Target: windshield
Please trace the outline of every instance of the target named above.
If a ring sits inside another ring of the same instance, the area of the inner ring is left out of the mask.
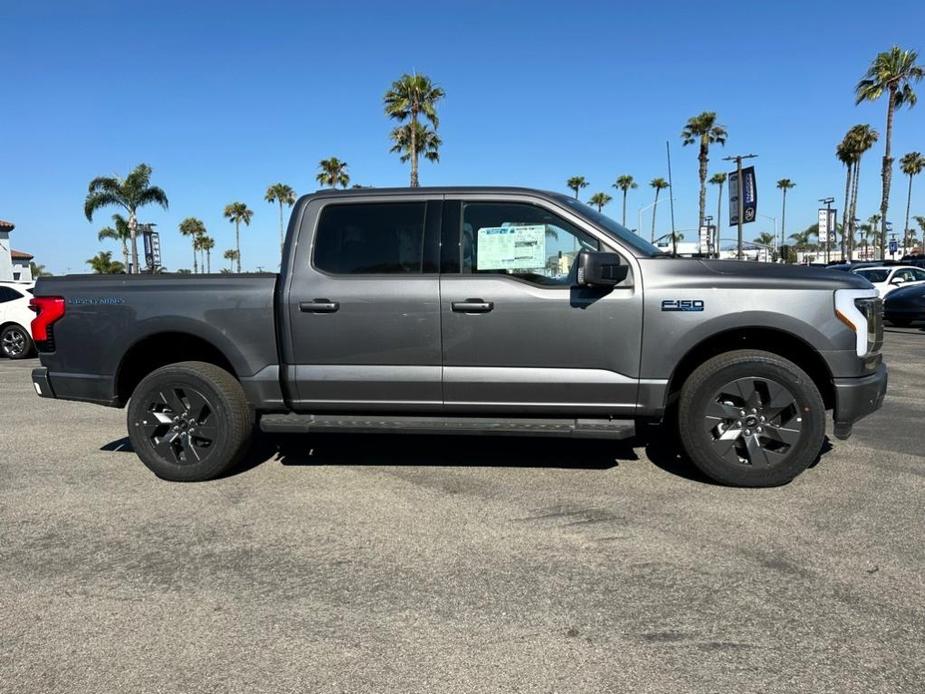
[[[865,269],[856,271],[856,274],[860,275],[872,283],[881,283],[886,282],[890,271],[887,269]]]
[[[663,255],[661,250],[640,236],[626,228],[614,220],[591,207],[573,198],[562,196],[561,201],[592,222],[613,237],[634,249],[642,255],[648,257]]]

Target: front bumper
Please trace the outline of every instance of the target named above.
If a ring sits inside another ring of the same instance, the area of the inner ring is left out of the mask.
[[[886,392],[888,380],[888,372],[885,364],[881,364],[875,372],[867,376],[856,378],[834,378],[835,393],[834,432],[836,437],[840,439],[847,439],[851,434],[853,424],[862,418],[872,413],[881,407]]]

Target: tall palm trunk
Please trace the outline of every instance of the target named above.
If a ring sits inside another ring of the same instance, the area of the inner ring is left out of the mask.
[[[124,267],[128,270],[129,266],[129,252],[127,240],[123,237],[121,241],[123,260]]]
[[[857,202],[859,183],[861,158],[859,156],[854,165],[854,179],[852,183],[851,205],[850,218],[851,230],[853,239],[856,229],[855,224],[855,220],[857,216]],[[867,249],[867,244],[865,240],[865,256]]]
[[[207,267],[206,270],[207,274],[211,274],[211,255],[209,250],[206,250],[206,263]]]
[[[626,224],[626,209],[627,193],[627,189],[623,189],[623,199],[622,220],[622,224],[625,228]]]
[[[881,214],[880,255],[881,259],[885,259],[886,243],[886,230],[892,170],[891,144],[896,93],[896,87],[891,85],[889,93],[885,146],[882,168],[882,185]]]
[[[699,200],[699,208],[698,229],[703,226],[705,216],[706,196],[706,183],[708,163],[708,135],[703,135],[701,138],[699,158],[699,177],[700,181]]]
[[[908,241],[909,223],[913,175],[910,173],[909,178],[908,192],[907,199],[907,203],[904,226],[903,229],[903,247],[902,250],[904,255],[908,246]]]
[[[239,221],[236,221],[236,248],[237,254],[236,261],[237,273],[241,273],[241,255],[240,248],[239,225]]]
[[[660,189],[656,188],[655,202],[653,206],[652,221],[651,241],[654,245],[655,240],[656,224],[657,203],[659,197]]]
[[[416,134],[417,134],[418,122],[417,117],[418,115],[416,110],[412,109],[411,146],[412,163],[411,176],[411,180],[410,184],[412,188],[419,187],[418,174],[418,154]]]
[[[781,226],[781,230],[782,238],[785,238],[785,228],[786,210],[786,206],[787,188],[782,188],[782,209]]]
[[[192,242],[193,244],[193,255],[194,259],[193,268],[193,273],[198,275],[197,251],[195,243],[195,235]]]
[[[280,224],[280,239],[281,251],[284,247],[284,233],[283,210],[283,203],[281,199],[279,202]]]
[[[717,222],[715,231],[714,250],[715,256],[719,258],[719,250],[721,227],[721,221],[722,199],[723,182],[719,182],[719,186],[717,208]]]
[[[848,222],[849,205],[851,184],[853,168],[849,161],[846,165],[846,183],[843,213],[842,236],[842,257],[849,262],[851,261],[850,251],[851,243],[851,234]]]
[[[132,273],[139,273],[137,238],[137,222],[136,215],[134,210],[129,210],[129,224],[131,243],[131,257],[132,261],[131,270]]]

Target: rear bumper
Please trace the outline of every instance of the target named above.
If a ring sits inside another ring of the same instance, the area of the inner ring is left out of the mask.
[[[887,389],[888,377],[888,372],[885,364],[881,364],[876,372],[868,376],[856,378],[834,378],[835,393],[834,432],[839,439],[845,439],[850,436],[853,424],[881,407]]]
[[[114,394],[113,381],[112,377],[86,374],[60,373],[49,373],[47,367],[37,367],[32,372],[32,381],[37,394],[42,397],[88,402],[117,408],[120,404]]]

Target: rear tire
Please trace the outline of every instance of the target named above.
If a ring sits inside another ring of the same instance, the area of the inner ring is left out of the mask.
[[[254,418],[240,383],[228,372],[214,365],[202,362],[182,362],[160,368],[145,377],[135,389],[128,408],[127,419],[129,437],[135,451],[144,464],[160,478],[175,481],[201,481],[213,479],[231,470],[240,460],[246,451],[253,432]]]
[[[697,468],[712,479],[723,484],[748,487],[776,486],[787,483],[813,463],[820,451],[825,437],[825,407],[818,389],[810,377],[795,364],[774,354],[756,350],[741,350],[718,355],[698,367],[682,386],[678,414],[679,433],[685,450]]]
[[[12,324],[4,328],[0,333],[0,353],[11,359],[25,359],[33,354],[34,344],[27,330],[23,327],[17,324]]]

